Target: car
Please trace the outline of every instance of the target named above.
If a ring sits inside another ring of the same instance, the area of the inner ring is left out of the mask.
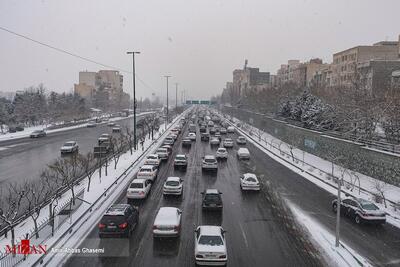
[[[78,152],[79,148],[79,146],[77,142],[75,141],[68,141],[63,144],[63,145],[60,149],[61,154],[69,153],[73,153]]]
[[[237,156],[239,160],[246,159],[246,160],[250,159],[250,153],[248,149],[246,148],[239,148],[237,152]]]
[[[202,200],[202,209],[205,210],[222,210],[223,208],[223,204],[221,195],[223,194],[216,189],[208,189],[200,193],[203,195]]]
[[[98,143],[99,145],[104,142],[110,142],[111,138],[111,136],[107,133],[103,133],[98,139]]]
[[[210,122],[209,120],[207,126],[209,127],[213,127],[214,126],[214,122],[210,120]]]
[[[166,145],[171,145],[171,146],[173,145],[175,141],[173,137],[169,136],[168,136],[164,139],[163,144]]]
[[[30,138],[34,138],[45,137],[47,135],[45,131],[43,130],[37,130],[33,131],[30,135]]]
[[[243,136],[239,136],[236,141],[237,144],[240,145],[246,145],[247,141],[245,137]]]
[[[192,123],[189,125],[189,133],[195,133],[196,131],[196,125]]]
[[[115,125],[115,123],[114,122],[110,122],[106,125],[110,127],[116,126]]]
[[[178,136],[178,135],[171,131],[171,134],[170,132],[169,137],[172,137],[174,141],[175,142]]]
[[[216,132],[214,127],[210,127],[212,128],[209,128],[209,133],[212,135],[216,134],[214,133]]]
[[[172,146],[170,145],[165,144],[160,147],[165,148],[167,149],[169,154],[173,153],[172,152]]]
[[[179,237],[181,230],[181,222],[182,212],[180,209],[173,207],[161,207],[157,213],[156,217],[153,224],[153,237]]]
[[[191,147],[192,143],[192,141],[188,138],[183,138],[182,141],[182,146],[187,147]]]
[[[208,142],[210,138],[210,137],[209,133],[205,132],[202,132],[201,135],[201,141],[207,141]]]
[[[210,145],[220,145],[220,139],[217,137],[212,137],[210,140]]]
[[[156,153],[160,159],[161,161],[166,160],[167,160],[169,156],[169,152],[167,148],[161,147],[157,149]]]
[[[188,138],[193,141],[196,141],[196,134],[192,132],[191,131],[188,135]]]
[[[228,148],[232,148],[234,144],[233,140],[230,138],[225,138],[223,141],[223,147]]]
[[[235,128],[232,126],[228,126],[227,129],[227,133],[234,133],[235,132]]]
[[[152,182],[157,178],[158,170],[157,166],[151,165],[143,165],[139,170],[136,177],[138,179],[147,179],[152,181]]]
[[[386,214],[384,210],[382,210],[372,202],[361,198],[347,197],[341,200],[340,213],[345,216],[352,218],[356,224],[366,223],[375,224],[386,224]],[[338,209],[338,204],[337,199],[332,201],[332,209],[336,214]]]
[[[226,149],[227,148],[223,148],[221,147],[217,149],[216,154],[216,158],[218,159],[222,159],[226,160],[228,157],[228,153]]]
[[[87,128],[93,128],[97,126],[98,125],[94,122],[88,122],[87,124]]]
[[[206,127],[202,125],[201,125],[199,129],[200,133],[202,133],[206,132]]]
[[[220,134],[227,134],[227,129],[225,127],[221,127],[220,132]]]
[[[144,164],[146,165],[150,165],[159,166],[161,162],[160,158],[159,158],[158,154],[151,154],[147,156],[145,161]]]
[[[217,171],[218,169],[218,165],[216,157],[212,155],[207,155],[203,157],[202,162],[202,170],[210,170]]]
[[[127,190],[127,194],[126,195],[127,199],[142,199],[146,198],[150,191],[152,185],[150,180],[146,179],[134,179],[131,183]]]
[[[187,161],[187,156],[183,154],[178,154],[175,156],[174,163],[174,168],[182,168],[186,170],[187,169],[188,159]]]
[[[252,173],[244,173],[240,178],[240,187],[242,191],[247,190],[261,191],[260,190],[260,184],[258,179],[256,175]]]
[[[98,225],[99,235],[100,238],[107,236],[123,236],[130,237],[133,231],[138,224],[139,220],[139,211],[135,208],[129,204],[114,204],[110,206],[102,217]]]
[[[201,265],[224,266],[227,264],[227,252],[225,236],[226,231],[220,226],[202,225],[204,226],[198,226],[195,231],[195,261],[196,265]]]
[[[177,177],[168,177],[164,184],[163,189],[163,195],[178,195],[182,196],[183,192],[183,181],[181,178]]]
[[[121,132],[121,128],[119,127],[113,127],[112,130],[113,133],[120,133]]]

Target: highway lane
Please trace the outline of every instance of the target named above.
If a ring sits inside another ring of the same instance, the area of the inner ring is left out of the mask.
[[[100,124],[93,128],[86,128],[86,127],[51,133],[45,137],[36,139],[24,138],[0,142],[0,184],[6,181],[11,182],[15,182],[22,181],[26,179],[37,179],[41,171],[56,158],[60,156],[60,148],[65,141],[73,140],[78,142],[80,153],[86,153],[92,151],[97,142],[97,138],[103,133],[111,133],[111,127],[108,127],[107,124]],[[121,126],[124,132],[126,127],[133,130],[133,118],[128,118],[115,122]]]
[[[262,193],[241,193],[239,186],[239,175],[247,170],[249,163],[239,163],[236,158],[235,149],[230,150],[228,160],[219,164],[218,174],[203,173],[201,169],[201,157],[207,154],[214,154],[217,148],[211,148],[208,142],[201,142],[199,137],[190,149],[181,148],[181,136],[174,147],[173,156],[179,153],[187,153],[189,158],[189,165],[186,172],[174,171],[172,157],[161,167],[159,176],[153,187],[150,195],[146,200],[133,203],[139,206],[140,214],[140,223],[128,243],[121,241],[119,246],[114,242],[111,248],[106,239],[98,240],[97,226],[94,226],[88,237],[82,242],[81,247],[92,248],[102,248],[120,251],[120,257],[79,257],[75,256],[69,259],[65,266],[194,266],[194,230],[196,226],[203,224],[221,225],[227,230],[228,266],[265,266],[267,262],[272,266],[322,266],[318,259],[296,243],[283,226],[282,222],[272,210],[271,205]],[[154,240],[152,236],[152,224],[159,207],[170,206],[179,207],[183,212],[181,237],[175,240]],[[215,213],[206,213],[201,211],[201,191],[207,188],[217,188],[223,193],[224,209],[222,215]],[[184,196],[164,198],[162,194],[162,184],[168,176],[181,176],[184,180]],[[118,202],[126,203],[125,192],[119,198]],[[129,257],[125,256],[124,249],[129,246]]]

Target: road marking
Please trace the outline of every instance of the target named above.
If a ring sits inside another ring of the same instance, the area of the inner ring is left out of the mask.
[[[7,146],[1,147],[0,146],[0,151],[2,151],[15,147],[23,145],[28,144],[26,141],[25,143],[21,143]]]
[[[246,247],[249,248],[247,238],[243,229],[242,225],[240,223],[239,225],[245,242]]]

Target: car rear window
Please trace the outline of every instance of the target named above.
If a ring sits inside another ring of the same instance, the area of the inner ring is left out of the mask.
[[[205,159],[205,162],[209,163],[213,163],[217,161],[214,159]]]
[[[143,183],[131,183],[130,188],[143,188]]]
[[[218,246],[223,245],[223,241],[221,237],[219,236],[212,236],[202,235],[199,240],[199,244],[204,245],[214,246]]]
[[[185,157],[181,156],[176,156],[176,159],[179,160],[185,160]]]
[[[167,181],[166,184],[168,186],[179,186],[179,182],[177,181]]]
[[[106,224],[113,223],[117,224],[121,223],[125,221],[125,216],[123,215],[104,215],[101,221]]]
[[[218,194],[206,194],[205,196],[205,200],[208,201],[220,201],[220,195]]]
[[[257,180],[253,177],[248,177],[246,180],[250,182],[257,182]]]

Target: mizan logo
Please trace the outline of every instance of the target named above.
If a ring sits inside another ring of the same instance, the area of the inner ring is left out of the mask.
[[[30,241],[31,240],[27,239],[25,240],[21,240],[21,243],[16,245],[10,246],[11,245],[6,245],[6,253],[13,254],[25,254],[23,255],[32,254],[46,254],[47,250],[47,245],[30,245]]]

